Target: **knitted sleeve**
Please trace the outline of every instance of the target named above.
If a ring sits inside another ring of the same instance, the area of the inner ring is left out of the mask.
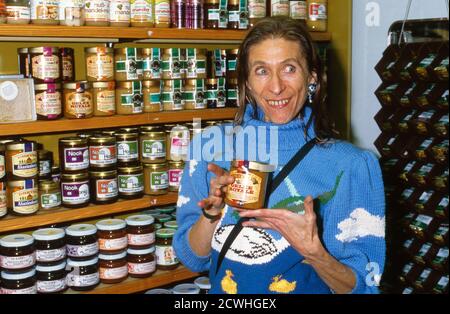
[[[323,215],[323,224],[324,228],[323,241],[330,254],[338,260],[352,269],[356,276],[356,284],[352,292],[356,294],[379,293],[378,287],[384,267],[385,257],[385,208],[384,189],[380,167],[377,159],[372,153],[366,151],[358,153],[356,158],[352,158],[342,176],[342,180],[335,197]]]

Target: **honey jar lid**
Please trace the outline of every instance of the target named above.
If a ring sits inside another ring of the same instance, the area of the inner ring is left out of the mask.
[[[114,51],[114,49],[113,48],[105,47],[89,47],[85,48],[85,53],[113,53]]]
[[[126,224],[124,220],[120,219],[106,219],[99,221],[96,224],[96,228],[97,226],[98,230],[102,230],[109,231],[118,230],[122,229],[126,227]]]
[[[229,54],[233,54],[237,55],[239,53],[239,49],[237,48],[233,49],[229,49],[228,52]]]
[[[176,207],[174,206],[169,206],[165,207],[162,207],[158,208],[158,209],[161,215],[162,214],[170,214],[176,210]]]
[[[156,231],[156,236],[160,238],[165,238],[165,239],[174,237],[175,231],[174,229],[166,228],[162,228]]]
[[[34,239],[31,235],[23,234],[12,234],[14,235],[9,235],[4,237],[0,239],[0,246],[7,247],[22,247],[27,246],[33,244],[34,240]]]
[[[67,265],[69,266],[82,267],[87,266],[94,265],[98,263],[98,257],[94,257],[94,258],[87,260],[79,261],[77,260],[67,259]]]
[[[18,48],[17,50],[19,54],[22,53],[28,53],[30,49],[30,48],[25,47],[23,48]]]
[[[204,289],[207,290],[211,289],[211,285],[209,277],[203,276],[201,277],[199,277],[194,280],[194,284],[196,284],[200,289]]]
[[[115,135],[117,131],[115,130],[105,130],[101,132],[102,134],[110,136],[115,136]]]
[[[93,88],[106,88],[112,90],[115,88],[115,81],[111,81],[107,82],[93,82],[92,84]]]
[[[172,290],[174,294],[198,294],[200,293],[200,289],[197,285],[190,283],[183,283],[185,284],[180,284],[175,286]]]
[[[60,143],[65,144],[74,145],[87,144],[87,140],[86,138],[76,137],[64,137],[66,138],[61,138],[59,141]]]
[[[29,48],[29,52],[34,54],[35,53],[44,53],[44,51],[51,51],[53,53],[59,53],[59,51],[58,47],[51,47],[48,46],[44,47],[37,47]]]
[[[39,229],[33,232],[32,235],[33,236],[35,240],[42,241],[49,241],[64,238],[65,234],[64,230],[60,228],[42,228],[44,229]]]
[[[133,215],[126,218],[126,224],[130,226],[140,226],[149,225],[154,223],[154,217],[153,217],[150,215]]]
[[[136,133],[140,130],[136,127],[126,127],[124,128],[120,128],[118,132],[118,134],[121,134],[123,132],[132,133]]]
[[[91,224],[75,224],[77,225],[72,225],[70,226],[65,230],[67,235],[72,236],[86,236],[96,234],[97,230],[96,226]]]
[[[110,135],[101,133],[96,133],[89,137],[89,143],[93,142],[98,143],[102,143],[114,141],[114,143],[116,139],[115,136]]]
[[[89,178],[89,174],[86,172],[82,172],[80,173],[76,173],[72,174],[68,173],[64,173],[61,175],[61,179],[64,180],[85,180]]]
[[[149,125],[145,126],[142,126],[138,129],[142,132],[153,132],[157,131],[158,132],[163,131],[163,127],[158,125]]]
[[[130,249],[132,248],[127,249],[127,253],[129,254],[136,255],[143,255],[150,254],[154,252],[155,252],[155,246],[151,246],[151,247],[144,249]]]
[[[59,189],[59,185],[58,183],[51,180],[44,180],[39,182],[39,189],[43,190],[52,189]]]
[[[141,48],[141,52],[144,57],[145,54],[145,56],[149,55],[153,55],[155,51],[158,55],[159,57],[161,49],[162,48],[153,47],[151,48]]]
[[[120,167],[117,168],[119,173],[129,173],[133,172],[142,171],[143,169],[144,168],[140,165],[138,165],[134,166]]]
[[[36,265],[36,271],[41,272],[51,272],[65,269],[66,265],[66,261],[62,261],[61,263],[54,265]]]
[[[1,273],[1,277],[6,280],[21,280],[35,276],[36,271],[35,269],[31,269],[31,270],[25,272],[19,273],[13,273],[2,271]]]
[[[178,229],[178,226],[177,221],[173,220],[169,220],[171,221],[164,222],[164,227],[167,228],[174,229]]]
[[[181,160],[182,161],[169,161],[169,166],[175,168],[184,168],[185,162]]]
[[[128,252],[124,251],[116,254],[99,254],[98,258],[101,260],[117,260],[125,258],[127,253]]]
[[[262,172],[271,172],[275,171],[275,166],[269,164],[251,161],[238,160],[234,160],[232,163],[233,166],[236,167],[243,165],[247,167],[251,170],[254,170]]]
[[[161,84],[159,80],[144,80],[146,81],[142,81],[142,85],[145,87],[149,88],[150,87],[160,87],[160,83]]]

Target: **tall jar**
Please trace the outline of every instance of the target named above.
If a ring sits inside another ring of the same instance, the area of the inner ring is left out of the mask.
[[[96,82],[105,81],[112,81],[115,79],[114,74],[114,49],[105,47],[91,47],[89,48],[85,48],[85,54],[86,76],[87,81],[92,81]]]
[[[50,151],[45,150],[41,149],[42,150],[38,150],[38,161],[39,165],[38,176],[39,180],[43,180],[50,179],[51,177],[51,169],[53,165],[53,153]]]
[[[179,190],[179,186],[184,167],[184,162],[182,161],[170,161],[169,164],[169,169],[168,173],[169,179],[169,191],[176,192]]]
[[[170,0],[155,0],[154,3],[155,3],[154,10],[155,14],[154,15],[155,25],[153,25],[157,28],[169,28],[170,26]]]
[[[154,27],[153,5],[154,1],[150,0],[131,0],[131,27]]]
[[[227,92],[226,101],[226,107],[236,107],[239,105],[238,102],[238,80],[236,79],[231,79],[227,81],[227,85],[226,94]]]
[[[138,81],[130,81],[128,82],[118,82],[116,90],[116,110],[117,114],[122,114],[126,115],[131,114],[139,114],[143,112],[142,89],[142,82]]]
[[[64,117],[70,119],[78,119],[89,118],[93,116],[94,110],[93,101],[92,86],[90,82],[83,81],[79,82],[68,83],[64,84]]]
[[[227,66],[226,67],[226,74],[227,80],[232,79],[236,79],[238,78],[237,71],[237,58],[239,51],[239,49],[231,49],[226,51],[226,62]]]
[[[92,88],[93,93],[94,109],[94,116],[109,116],[114,115],[116,111],[115,104],[115,84],[114,80],[109,82],[92,82],[93,90]]]
[[[128,27],[130,24],[130,15],[131,13],[130,0],[111,0],[110,3],[109,22],[110,26],[123,27]]]
[[[228,21],[227,28],[230,29],[237,29],[239,28],[240,10],[239,4],[239,0],[228,0],[227,10],[228,12]]]
[[[165,133],[162,129],[151,126],[149,127],[142,127],[139,140],[140,144],[141,157],[140,159],[142,163],[160,163],[165,162],[166,158],[166,137]]]
[[[30,0],[31,12],[31,23],[34,24],[59,25],[59,18],[58,14],[59,8],[59,1],[55,0]]]
[[[144,164],[144,193],[147,195],[158,195],[167,194],[168,190],[168,167],[167,163],[161,163],[159,164]]]
[[[61,66],[60,65],[61,72],[60,76],[62,80],[63,81],[67,82],[71,82],[75,80],[75,64],[74,49],[72,48],[65,48],[65,47],[59,49],[60,56],[61,60],[60,62]]]
[[[200,29],[204,28],[203,23],[204,23],[203,18],[203,10],[204,12],[203,4],[203,0],[185,0],[187,1],[186,14],[186,28],[193,29]]]
[[[59,19],[60,25],[73,26],[83,26],[85,22],[84,20],[85,16],[84,12],[85,0],[63,0],[59,2]]]
[[[308,0],[308,16],[307,25],[309,30],[312,31],[326,32],[327,30],[328,13],[327,4],[328,0]]]
[[[7,0],[6,3],[7,19],[6,17],[7,24],[29,24],[31,17],[30,4],[29,0]]]
[[[156,231],[156,238],[155,253],[156,259],[157,269],[162,270],[172,270],[176,269],[179,265],[179,261],[177,257],[173,248],[173,237],[175,233],[175,229],[163,228]]]
[[[161,54],[161,48],[142,48],[141,53],[142,57],[143,71],[143,78],[144,80],[148,79],[157,80],[161,78],[161,61],[162,63]]]
[[[249,23],[249,27],[253,27],[257,22],[266,17],[266,11],[267,13],[266,5],[266,1],[264,0],[248,0],[248,5]]]
[[[37,117],[38,120],[54,120],[60,118],[62,115],[61,84],[49,83],[42,84],[38,84],[34,85],[35,91],[35,102]]]
[[[183,78],[184,71],[183,67],[183,63],[184,59],[181,52],[181,48],[167,48],[163,50],[162,61],[162,79],[166,80],[175,79],[179,79]]]
[[[90,26],[109,26],[109,2],[111,1],[105,0],[86,0],[85,3],[84,17],[85,21],[85,25]]]
[[[161,84],[159,80],[155,81],[156,80],[149,81],[142,81],[143,87],[144,110],[144,112],[158,112],[163,110],[161,99]]]
[[[219,0],[205,0],[204,9],[204,24],[205,28],[210,29],[217,29],[219,26],[219,22],[220,18],[219,13],[220,12],[219,7]]]

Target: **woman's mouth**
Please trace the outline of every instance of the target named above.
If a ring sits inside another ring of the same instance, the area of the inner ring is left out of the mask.
[[[289,99],[283,99],[281,100],[267,100],[267,104],[268,103],[270,107],[277,109],[281,109],[285,107],[286,107],[289,102]]]

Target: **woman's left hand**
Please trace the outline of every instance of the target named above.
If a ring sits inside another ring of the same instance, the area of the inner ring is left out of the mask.
[[[304,202],[305,213],[303,215],[284,209],[268,209],[246,210],[239,210],[240,217],[255,218],[257,219],[242,223],[244,227],[250,227],[272,229],[277,231],[302,255],[307,259],[315,259],[325,252],[325,250],[319,238],[317,223],[317,218],[313,208],[313,199],[309,195]]]

